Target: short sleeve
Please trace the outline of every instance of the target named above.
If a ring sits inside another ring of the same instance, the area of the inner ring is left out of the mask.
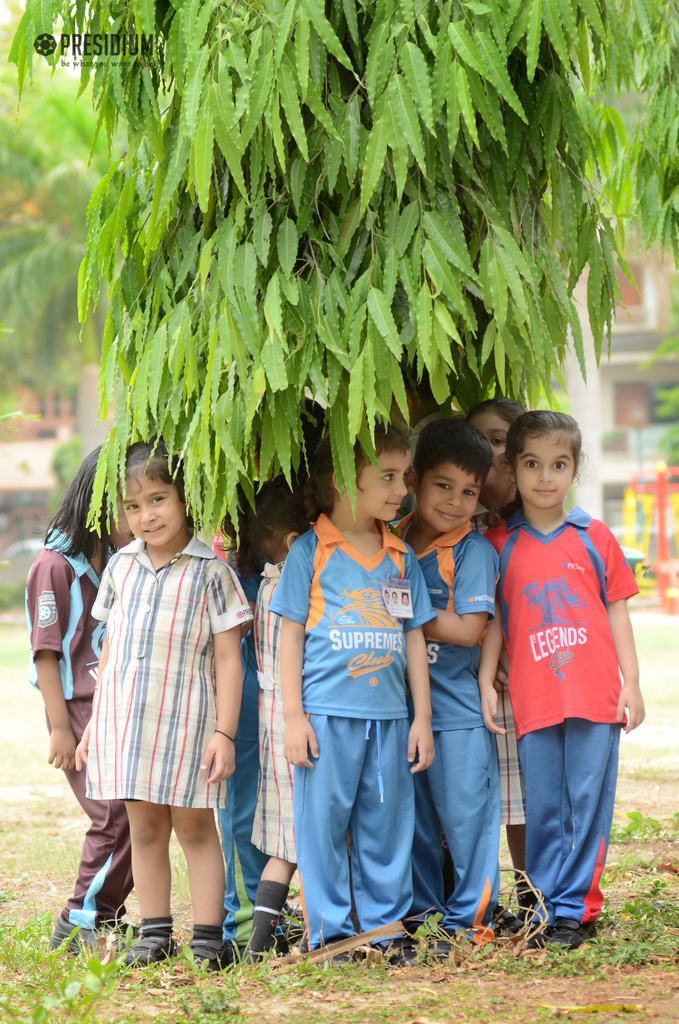
[[[492,618],[495,612],[495,586],[499,568],[499,557],[493,546],[479,534],[470,532],[454,550],[455,572],[453,584],[453,596],[454,610],[459,616],[479,612],[485,612]]]
[[[618,541],[605,524],[597,522],[599,535],[596,539],[596,544],[599,549],[604,561],[606,582],[606,595],[609,603],[630,598],[640,592],[631,568]]]
[[[314,571],[314,556],[318,541],[314,531],[310,531],[293,542],[286,558],[281,576],[269,606],[271,611],[305,626],[309,616],[310,594]]]
[[[32,654],[45,650],[53,651],[59,654],[63,654],[63,640],[68,627],[70,612],[70,589],[76,573],[63,556],[50,550],[42,551],[31,569],[27,580],[26,591],[26,607],[28,618]]]
[[[411,548],[407,545],[408,549],[404,559],[405,578],[411,581],[411,589],[413,613],[413,617],[402,620],[405,633],[436,618],[436,614],[430,599],[425,579],[416,556]]]
[[[251,610],[236,573],[227,564],[214,560],[211,564],[214,568],[208,583],[206,594],[208,612],[212,634],[221,633],[249,621],[253,618]]]
[[[96,600],[93,605],[91,613],[94,618],[101,621],[105,622],[109,619],[110,612],[117,598],[117,592],[111,569],[111,562],[104,570]]]

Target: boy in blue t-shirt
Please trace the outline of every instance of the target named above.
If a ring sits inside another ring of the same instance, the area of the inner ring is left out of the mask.
[[[413,901],[411,916],[442,911],[441,929],[452,934],[462,930],[477,944],[493,940],[492,917],[499,890],[500,797],[495,739],[484,726],[478,685],[479,643],[489,618],[494,616],[498,556],[489,542],[469,525],[493,458],[490,443],[478,430],[462,420],[439,420],[428,425],[421,433],[407,482],[416,499],[416,511],[399,523],[399,533],[415,551],[438,617],[425,627],[429,665],[435,757],[431,767],[415,778],[416,820],[413,850]],[[443,831],[454,866],[454,891],[444,906],[441,835]]]

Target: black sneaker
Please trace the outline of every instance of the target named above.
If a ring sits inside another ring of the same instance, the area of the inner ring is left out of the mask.
[[[542,949],[552,942],[551,936],[554,930],[553,926],[546,924],[541,924],[538,922],[534,922],[528,935],[526,949]]]
[[[148,934],[140,937],[125,954],[125,965],[130,966],[147,966],[154,963],[159,963],[177,955],[177,947],[171,936],[167,937],[158,935]]]
[[[70,940],[65,948],[70,952],[77,955],[83,951],[94,952],[98,949],[97,942],[100,932],[93,929],[84,928],[71,924],[65,914],[61,913],[57,920],[55,928],[50,940],[50,949],[58,949],[66,939]]]
[[[592,922],[582,924],[575,920],[557,916],[553,931],[549,939],[549,944],[565,950],[571,950],[576,949],[592,938],[596,938],[597,934],[596,924]]]
[[[201,965],[208,971],[221,971],[229,968],[240,959],[232,944],[224,940],[202,939],[193,938],[187,943],[194,956],[195,962]]]
[[[495,934],[498,936],[516,935],[523,929],[523,922],[508,909],[498,904],[493,914],[493,921],[495,928]]]
[[[403,935],[373,943],[372,947],[380,951],[383,955],[384,960],[387,965],[401,967],[413,964],[417,961],[419,953],[417,945],[411,937]]]

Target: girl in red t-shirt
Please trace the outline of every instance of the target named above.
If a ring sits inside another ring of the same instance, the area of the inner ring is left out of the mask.
[[[604,901],[598,884],[604,867],[612,820],[621,725],[627,733],[642,723],[645,714],[632,629],[626,600],[639,591],[620,547],[606,526],[577,507],[566,513],[563,504],[582,461],[582,440],[577,423],[569,416],[549,411],[533,411],[520,416],[508,431],[505,459],[515,478],[518,492],[516,501],[503,512],[503,523],[485,535],[500,554],[499,610],[484,639],[479,675],[484,719],[491,732],[502,733],[493,720],[498,699],[493,685],[504,632],[509,661],[509,686],[526,786],[526,870],[534,889],[541,894],[533,921],[539,927],[528,945],[551,944],[572,950],[596,935],[595,923]]]

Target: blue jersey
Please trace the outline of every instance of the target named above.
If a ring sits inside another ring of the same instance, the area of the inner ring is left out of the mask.
[[[434,607],[461,615],[486,611],[493,618],[495,610],[495,584],[498,573],[499,559],[493,547],[486,539],[468,525],[441,535],[417,557],[426,582],[430,598]],[[474,728],[483,725],[478,680],[480,645],[465,647],[426,637],[430,677],[433,731],[443,731]],[[407,529],[414,517],[409,515],[398,527],[407,537]]]
[[[343,534],[325,515],[321,515],[314,528],[297,539],[291,547],[270,607],[271,611],[305,625],[304,669],[302,695],[304,711],[312,714],[380,720],[407,718],[405,696],[405,632],[429,622],[435,615],[413,550],[382,524],[383,548],[373,558],[367,559],[349,544]],[[390,616],[383,599],[381,585],[388,576],[410,580],[413,618],[401,620]]]

